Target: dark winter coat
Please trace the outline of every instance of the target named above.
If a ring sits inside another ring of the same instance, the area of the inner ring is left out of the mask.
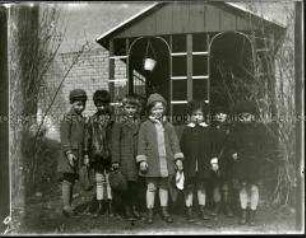
[[[267,154],[269,148],[268,136],[267,131],[263,124],[252,122],[247,123],[239,123],[234,127],[233,132],[231,138],[231,144],[232,152],[237,152],[238,156],[238,160],[234,162],[233,173],[234,178],[239,180],[254,183],[261,179],[262,175],[262,166],[265,162],[265,157]]]
[[[143,176],[148,177],[161,177],[161,169],[159,161],[159,156],[157,138],[157,134],[154,122],[149,119],[141,124],[139,132],[138,147],[138,154],[136,158],[136,162],[146,161],[148,164],[148,172]],[[183,159],[183,155],[181,152],[177,136],[174,128],[172,124],[166,121],[163,122],[164,133],[166,156],[168,174],[169,178],[175,174],[175,163],[177,159]]]
[[[211,175],[212,179],[216,179],[225,181],[231,179],[233,175],[232,172],[233,161],[230,152],[234,152],[233,151],[230,144],[231,137],[231,133],[230,126],[228,125],[222,125],[215,123],[209,127],[209,139],[210,155],[210,159],[217,157],[218,159],[219,166],[219,170],[218,175],[213,173],[211,173]]]
[[[207,124],[203,123],[200,125],[196,125],[190,122],[184,129],[181,138],[180,143],[181,149],[185,157],[184,164],[184,170],[187,181],[188,179],[196,176],[196,174],[202,179],[207,179],[209,175],[210,163],[209,132],[209,128]],[[196,167],[198,164],[198,172],[197,174]]]
[[[70,110],[69,112],[65,114],[63,119],[60,124],[60,134],[61,146],[62,152],[58,162],[58,172],[63,173],[78,173],[78,169],[83,161],[83,157],[84,153],[86,153],[84,145],[86,123],[85,119],[82,115],[78,115],[74,110]],[[67,158],[67,153],[73,153],[77,158],[75,169],[71,167]]]
[[[97,112],[93,116],[89,118],[88,124],[86,132],[85,148],[88,152],[89,157],[90,161],[90,165],[96,170],[102,171],[105,169],[109,169],[111,164],[111,141],[113,121],[110,114],[101,114]]]
[[[138,135],[140,124],[140,120],[131,120],[124,118],[120,121],[115,123],[112,132],[112,163],[120,163],[120,169],[121,173],[125,176],[128,181],[136,181],[138,177],[138,167],[136,161],[138,141]]]

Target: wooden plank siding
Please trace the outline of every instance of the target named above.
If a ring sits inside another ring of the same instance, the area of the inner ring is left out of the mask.
[[[168,4],[130,26],[118,33],[114,38],[121,38],[145,36],[155,36],[162,35],[195,33],[204,32],[218,32],[234,30],[240,30],[245,31],[250,29],[250,22],[247,16],[244,18],[235,14],[228,10],[217,6],[206,3],[198,2],[180,2],[178,3],[174,3]]]

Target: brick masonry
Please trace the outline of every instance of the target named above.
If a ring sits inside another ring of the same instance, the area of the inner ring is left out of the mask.
[[[92,99],[94,92],[98,89],[105,89],[109,90],[109,86],[108,82],[109,76],[109,60],[108,62],[109,53],[107,50],[101,47],[100,49],[95,49],[82,53],[79,57],[76,52],[63,53],[59,55],[53,63],[45,77],[46,77],[45,84],[43,88],[39,103],[39,110],[38,115],[45,113],[54,98],[56,91],[59,91],[44,121],[47,131],[47,137],[57,140],[59,140],[59,127],[60,121],[64,113],[68,111],[70,107],[69,100],[69,95],[70,91],[77,88],[81,88],[85,90],[88,96],[88,99],[84,113],[85,116],[91,116],[95,111],[95,107]],[[115,79],[122,79],[126,78],[126,66],[121,60],[115,60]],[[67,75],[68,70],[77,58],[77,60]],[[63,84],[61,83],[64,78]]]

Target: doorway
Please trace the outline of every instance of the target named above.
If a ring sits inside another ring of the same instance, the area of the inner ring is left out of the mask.
[[[224,33],[220,33],[214,36],[211,41],[210,46],[210,107],[212,110],[216,107],[231,108],[239,101],[252,99],[252,90],[255,83],[254,76],[254,69],[252,47],[250,39],[244,34],[237,32],[226,32]]]

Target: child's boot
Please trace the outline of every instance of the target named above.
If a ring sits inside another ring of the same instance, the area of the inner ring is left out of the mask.
[[[107,212],[109,217],[114,217],[113,207],[112,204],[112,200],[110,199],[108,199],[107,204]]]
[[[171,223],[173,222],[173,218],[171,216],[168,211],[168,207],[164,206],[160,208],[163,210],[161,210],[162,212],[162,219],[166,221],[167,223]]]
[[[133,216],[132,214],[131,207],[128,205],[126,205],[125,208],[125,217],[127,220],[131,220]]]
[[[254,227],[255,223],[256,210],[250,210],[249,217],[249,223],[252,227],[253,225]]]
[[[218,202],[216,204],[215,202],[215,207],[211,215],[214,216],[220,215],[219,214],[221,206],[221,204],[222,203]]]
[[[65,215],[67,217],[74,215],[74,212],[72,207],[71,206],[71,199],[72,189],[72,185],[71,183],[67,181],[63,181],[62,184],[62,193],[63,207],[63,211],[62,209],[63,215]]]
[[[229,205],[230,204],[225,204],[225,212],[228,217],[233,217],[234,216],[231,208]]]
[[[191,205],[190,207],[187,207],[186,212],[186,217],[188,222],[192,222],[193,220],[192,209]]]
[[[205,220],[209,220],[209,218],[206,214],[205,208],[202,204],[200,207],[200,213],[201,219]]]
[[[94,213],[94,215],[93,213],[94,217],[98,217],[99,215],[103,215],[104,211],[104,200],[97,200],[98,205],[97,209]]]
[[[140,215],[138,211],[137,210],[136,206],[134,206],[136,205],[132,206],[132,214],[136,219],[140,219]]]
[[[148,224],[152,224],[153,222],[153,214],[154,216],[153,208],[149,208],[148,211],[147,218],[147,222]]]
[[[241,214],[240,223],[241,225],[245,225],[247,220],[247,210],[246,209],[242,209]]]

